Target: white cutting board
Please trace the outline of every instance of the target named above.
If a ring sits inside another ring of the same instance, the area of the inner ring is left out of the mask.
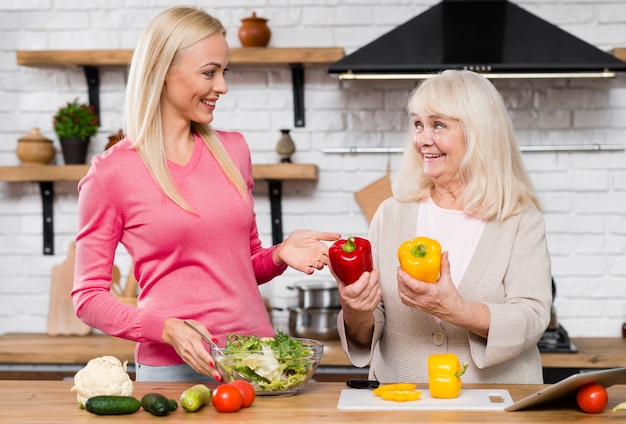
[[[343,389],[340,395],[337,408],[347,410],[502,410],[514,403],[507,389],[462,389],[458,397],[453,399],[439,399],[431,397],[428,389],[418,390],[422,393],[419,400],[403,402],[388,401],[374,395],[373,390],[363,389]]]

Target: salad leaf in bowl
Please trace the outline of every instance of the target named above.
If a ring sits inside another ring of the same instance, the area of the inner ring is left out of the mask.
[[[323,343],[316,340],[290,337],[279,330],[274,337],[259,337],[255,335],[229,334],[225,348],[211,348],[211,354],[216,362],[216,367],[226,382],[237,380],[246,380],[254,386],[257,395],[264,395],[283,396],[296,394],[310,380],[318,366],[323,353]]]

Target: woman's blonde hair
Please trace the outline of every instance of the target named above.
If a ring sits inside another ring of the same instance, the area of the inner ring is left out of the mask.
[[[225,34],[225,29],[220,21],[198,8],[187,6],[180,6],[168,9],[160,13],[148,24],[137,45],[130,64],[125,103],[124,118],[125,133],[151,173],[156,182],[166,195],[185,210],[191,211],[192,209],[178,191],[168,171],[163,136],[160,101],[167,72],[179,53],[203,39],[217,32]],[[247,187],[245,181],[227,153],[214,129],[210,125],[191,122],[191,130],[201,137],[224,171],[227,177],[239,192],[244,200],[248,200]]]
[[[434,114],[458,120],[464,130],[466,151],[460,163],[458,173],[463,185],[461,194],[465,212],[473,216],[486,220],[503,220],[520,212],[531,203],[539,208],[540,204],[524,167],[511,120],[500,94],[486,78],[472,71],[458,70],[446,70],[420,84],[411,94],[408,104],[408,115],[429,115]],[[430,197],[434,182],[424,175],[422,162],[412,143],[414,130],[411,118],[404,154],[393,184],[393,195],[401,201],[417,201]]]

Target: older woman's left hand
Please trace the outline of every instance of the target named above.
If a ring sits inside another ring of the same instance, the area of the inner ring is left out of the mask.
[[[442,254],[440,276],[436,283],[427,283],[414,279],[399,267],[397,276],[399,297],[404,304],[431,314],[445,322],[467,329],[483,337],[487,338],[490,322],[490,312],[487,306],[482,303],[467,301],[460,296],[450,276],[450,265],[447,251]]]
[[[316,269],[320,270],[329,264],[328,252],[329,248],[323,241],[333,242],[339,239],[341,235],[337,233],[323,232],[312,230],[297,230],[292,233],[282,242],[277,247],[274,251],[274,261],[278,264],[285,263],[291,267],[307,274],[312,274]]]
[[[399,267],[398,272],[398,292],[401,300],[405,305],[416,308],[443,319],[453,311],[457,310],[463,301],[459,295],[450,277],[448,256],[448,252],[443,252],[441,259],[441,267],[439,279],[434,283],[428,283],[417,280],[413,278]]]

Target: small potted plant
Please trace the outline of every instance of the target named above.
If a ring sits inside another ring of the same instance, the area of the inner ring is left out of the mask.
[[[64,160],[66,164],[85,164],[87,153],[91,136],[97,133],[99,123],[93,107],[83,103],[79,103],[77,98],[58,109],[53,120],[53,128],[61,144]]]

